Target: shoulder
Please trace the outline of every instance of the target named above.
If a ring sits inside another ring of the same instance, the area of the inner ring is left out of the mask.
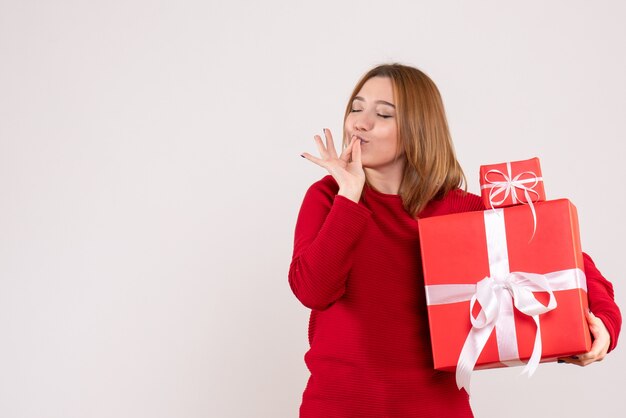
[[[339,190],[339,186],[335,179],[329,174],[319,180],[315,182],[310,186],[309,190],[313,189],[316,190],[321,190],[326,191],[330,193],[336,194]]]
[[[313,183],[308,189],[305,196],[305,201],[309,201],[313,200],[316,201],[320,201],[328,203],[332,203],[339,190],[339,187],[335,179],[330,174],[325,176],[319,180]]]
[[[457,188],[452,190],[446,194],[443,198],[432,200],[420,215],[422,217],[436,216],[449,214],[483,210],[485,209],[481,197],[475,194]]]
[[[459,211],[469,211],[484,210],[485,208],[481,196],[479,196],[470,192],[467,192],[461,189],[455,189],[448,193],[448,195],[444,199],[448,201],[450,205]]]

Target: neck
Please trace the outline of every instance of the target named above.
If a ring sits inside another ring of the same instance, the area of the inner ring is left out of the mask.
[[[381,193],[390,194],[399,194],[399,190],[403,175],[403,166],[398,165],[390,169],[382,169],[364,168],[367,180],[370,186]]]

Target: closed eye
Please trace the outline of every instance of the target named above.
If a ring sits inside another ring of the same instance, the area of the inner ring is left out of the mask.
[[[380,117],[384,119],[392,118],[393,117],[392,115],[378,114],[376,114]],[[350,112],[353,113],[361,112],[363,110],[357,109],[351,109]]]

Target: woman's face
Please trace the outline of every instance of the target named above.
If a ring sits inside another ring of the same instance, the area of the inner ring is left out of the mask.
[[[363,167],[378,169],[390,168],[395,165],[403,165],[403,159],[396,159],[397,148],[397,131],[396,112],[391,79],[386,77],[373,77],[366,82],[356,96],[351,105],[351,110],[345,121],[344,128],[348,142],[354,135],[361,140],[362,160]]]

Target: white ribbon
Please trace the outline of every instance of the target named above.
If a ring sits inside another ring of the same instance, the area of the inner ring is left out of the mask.
[[[490,275],[475,284],[426,285],[427,305],[445,304],[470,301],[470,318],[472,326],[461,351],[457,365],[456,373],[457,387],[465,389],[468,393],[472,371],[494,328],[496,332],[499,360],[506,364],[519,364],[518,346],[515,328],[513,305],[521,312],[533,318],[537,327],[533,350],[528,362],[522,372],[532,376],[540,363],[542,347],[539,315],[554,309],[557,305],[553,291],[580,289],[586,290],[586,282],[584,272],[577,268],[542,274],[509,271],[505,228],[502,214],[485,211],[484,216],[486,229]],[[544,305],[535,298],[533,292],[548,292],[550,297],[548,305]],[[481,310],[476,318],[472,314],[476,301],[480,304]],[[494,211],[501,212],[502,208]]]
[[[535,236],[537,219],[533,202],[538,201],[540,197],[539,193],[534,189],[540,181],[544,181],[542,177],[538,177],[536,173],[532,171],[527,171],[520,173],[512,178],[512,172],[511,163],[507,161],[506,165],[507,169],[507,173],[494,169],[487,171],[484,176],[484,180],[486,184],[481,185],[481,189],[491,189],[489,193],[489,202],[492,209],[503,204],[510,195],[513,204],[526,204],[530,207],[533,217],[533,233],[531,239]],[[493,173],[504,179],[496,181],[489,180],[488,176]],[[518,194],[518,190],[523,191],[523,199]],[[500,200],[495,200],[498,196],[504,194]],[[520,179],[528,174],[531,178]],[[525,185],[531,183],[530,187]],[[531,194],[535,197],[533,201]]]

